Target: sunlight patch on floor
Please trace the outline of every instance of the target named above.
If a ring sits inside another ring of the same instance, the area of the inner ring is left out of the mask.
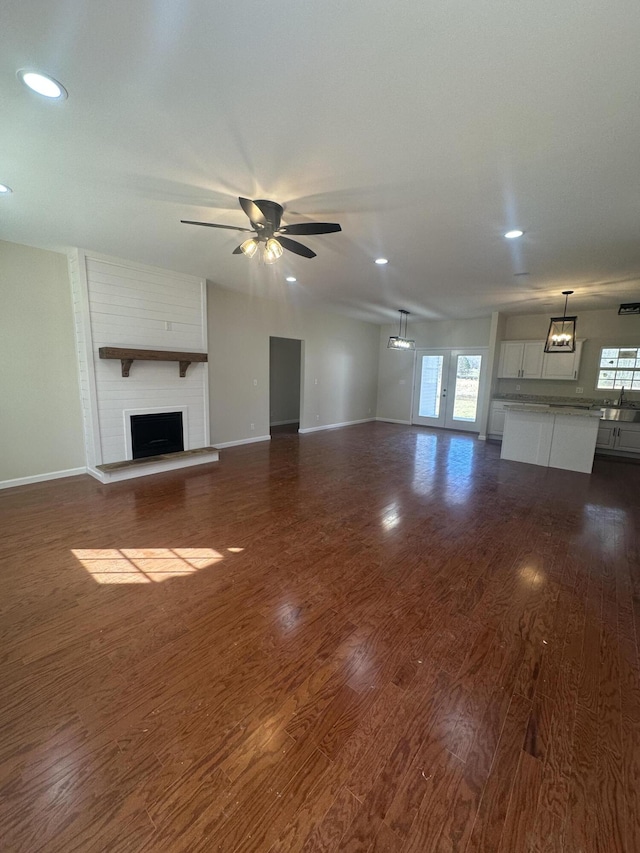
[[[96,582],[103,584],[122,584],[160,582],[172,578],[186,576],[213,565],[224,559],[224,556],[214,549],[204,548],[186,548],[160,549],[147,548],[143,549],[72,549],[72,553]]]

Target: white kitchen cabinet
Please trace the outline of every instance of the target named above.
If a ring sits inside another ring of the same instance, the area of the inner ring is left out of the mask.
[[[640,453],[640,424],[619,424],[617,434],[615,448],[616,449],[626,452]]]
[[[504,430],[505,414],[504,405],[500,403],[492,403],[490,409],[490,414],[488,428],[488,435],[502,435]]]
[[[504,434],[501,451],[501,459],[587,473],[591,472],[599,425],[599,413],[587,410],[569,409],[561,410],[527,405],[514,409],[507,405]]]
[[[544,342],[540,341],[530,341],[524,343],[521,378],[540,378],[542,374],[542,368],[544,353]]]
[[[544,353],[542,368],[542,378],[552,380],[571,380],[575,381],[578,377],[583,341],[580,340],[576,342],[576,350],[572,353]]]
[[[598,428],[596,447],[603,449],[613,449],[617,430],[617,425],[615,422],[605,421],[601,421]]]
[[[600,421],[596,446],[598,449],[620,451],[626,453],[640,454],[640,423],[622,423],[614,421]]]
[[[544,350],[544,341],[504,341],[501,345],[498,378],[541,378]]]

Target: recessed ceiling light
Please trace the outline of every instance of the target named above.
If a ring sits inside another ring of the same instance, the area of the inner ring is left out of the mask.
[[[506,232],[504,235],[505,238],[510,239],[514,239],[523,236],[524,232],[521,230],[516,229]]]
[[[67,98],[68,94],[64,86],[50,76],[24,69],[17,72],[18,78],[29,88],[38,94],[51,99],[63,100]]]
[[[12,193],[12,189],[8,186],[3,184],[0,184],[0,195],[7,195],[11,193]]]
[[[388,263],[388,259],[382,257],[380,258],[375,259],[375,263],[378,265],[385,265]]]
[[[297,281],[297,279],[293,276],[287,276],[286,279],[287,282],[293,283]]]

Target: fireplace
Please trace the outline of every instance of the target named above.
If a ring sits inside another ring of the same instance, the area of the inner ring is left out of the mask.
[[[136,459],[177,452],[184,450],[183,427],[183,411],[130,415],[132,459]]]

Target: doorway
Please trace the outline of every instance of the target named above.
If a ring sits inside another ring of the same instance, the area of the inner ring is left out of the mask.
[[[301,399],[301,374],[302,340],[270,336],[270,394],[269,398],[270,414],[270,431],[271,435],[283,433],[297,433],[299,428]]]
[[[480,403],[486,382],[487,348],[453,350],[445,349],[416,350],[415,376],[413,396],[412,423],[466,431],[479,432]]]

